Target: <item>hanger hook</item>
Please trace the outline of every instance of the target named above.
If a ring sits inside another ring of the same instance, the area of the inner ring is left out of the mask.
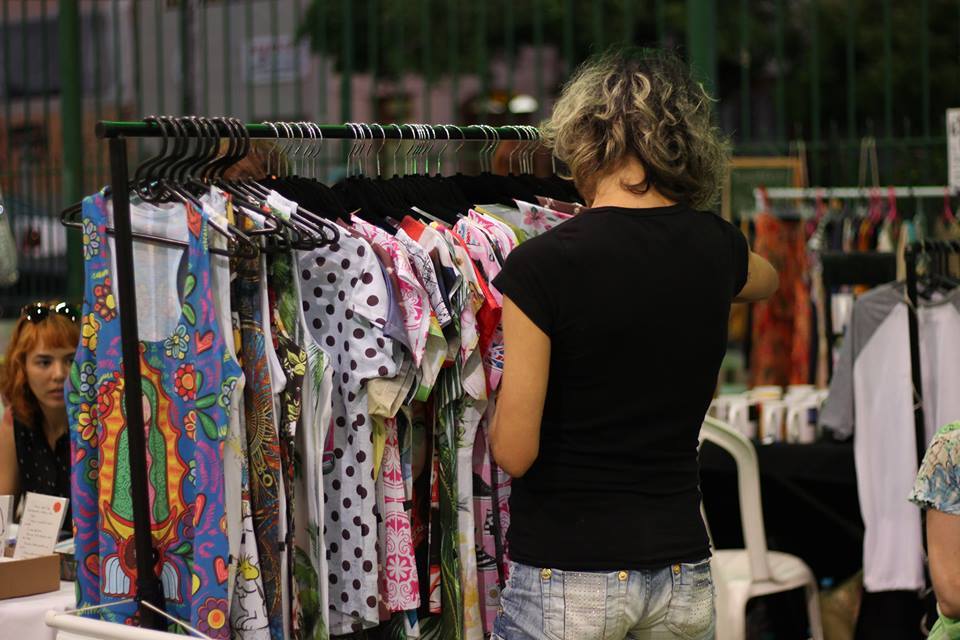
[[[478,153],[478,157],[480,168],[481,173],[486,173],[485,158],[484,153],[489,143],[489,133],[486,128],[482,125],[474,125],[480,128],[483,134],[484,138],[484,144],[480,149]]]
[[[306,121],[302,121],[303,126],[306,128],[310,138],[309,144],[304,153],[304,165],[306,168],[304,172],[307,175],[313,176],[312,168],[312,163],[315,153],[316,132],[313,127],[312,123]]]
[[[267,154],[267,174],[270,175],[272,174],[271,169],[271,157],[276,149],[277,143],[275,142],[271,149]],[[269,126],[273,131],[277,140],[279,140],[280,135],[277,127],[275,123],[270,121],[264,121],[260,122],[263,125]]]
[[[449,125],[444,124],[440,124],[436,127],[442,127],[447,136],[445,141],[443,145],[440,149],[437,154],[437,175],[442,175],[442,156],[448,147],[450,143],[451,138],[449,129]]]
[[[393,155],[393,160],[394,176],[399,175],[398,168],[398,163],[397,156],[403,141],[402,129],[400,125],[393,123],[386,126],[395,127],[398,132],[398,136],[399,140],[394,150]]]
[[[365,175],[369,175],[369,156],[374,146],[374,141],[375,139],[371,125],[367,123],[362,124],[368,134],[370,142],[365,146],[364,155]]]
[[[380,145],[377,149],[375,156],[376,164],[376,177],[379,178],[381,177],[381,173],[380,154],[382,150],[386,143],[386,134],[383,126],[377,123],[371,125],[380,129],[382,136],[382,141]]]
[[[304,147],[305,141],[304,131],[300,122],[294,122],[290,125],[297,128],[298,136],[298,143],[293,152],[294,162],[294,176],[302,171],[301,163],[301,150]]]

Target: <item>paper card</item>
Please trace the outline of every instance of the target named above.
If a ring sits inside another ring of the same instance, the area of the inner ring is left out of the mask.
[[[13,521],[14,499],[14,495],[0,495],[0,541],[6,538],[10,525]]]
[[[28,492],[26,496],[24,510],[19,529],[16,547],[13,554],[14,559],[22,559],[53,554],[67,510],[69,499]]]

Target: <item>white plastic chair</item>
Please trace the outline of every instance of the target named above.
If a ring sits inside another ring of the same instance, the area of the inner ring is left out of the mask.
[[[804,587],[807,603],[808,619],[814,640],[824,640],[816,579],[809,567],[798,556],[767,550],[761,503],[758,460],[753,443],[727,424],[708,416],[703,423],[699,441],[710,441],[728,452],[736,461],[742,527],[746,548],[714,550],[711,565],[717,592],[717,640],[745,640],[746,606],[750,599]]]

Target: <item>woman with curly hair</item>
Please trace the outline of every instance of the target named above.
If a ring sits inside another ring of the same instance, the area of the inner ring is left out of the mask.
[[[565,164],[590,209],[512,251],[495,284],[504,295],[505,370],[490,438],[494,458],[513,478],[508,548],[512,562],[493,637],[504,639],[712,639],[716,622],[708,540],[701,516],[697,450],[700,427],[714,391],[727,343],[727,325],[731,302],[765,299],[777,289],[778,277],[771,265],[751,251],[739,229],[705,209],[716,204],[728,161],[728,145],[712,122],[711,99],[676,56],[660,52],[627,50],[589,60],[566,85],[544,130],[544,141]]]
[[[20,496],[32,492],[70,498],[68,425],[64,394],[64,385],[69,375],[80,334],[75,309],[64,303],[34,303],[24,308],[11,336],[7,349],[3,374],[0,378],[0,398],[5,406],[0,425],[0,494]],[[65,520],[65,527],[73,526],[69,516]]]

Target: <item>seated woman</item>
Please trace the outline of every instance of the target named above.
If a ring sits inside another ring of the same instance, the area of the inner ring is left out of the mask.
[[[929,640],[946,640],[960,637],[960,421],[944,426],[934,438],[926,452],[910,500],[926,510],[926,520],[929,569],[937,599],[940,617],[928,637]]]
[[[65,303],[34,303],[24,308],[11,336],[6,355],[4,372],[0,380],[0,398],[6,407],[0,425],[0,495],[16,495],[18,501],[27,492],[70,498],[68,422],[64,394],[64,385],[69,375],[79,338],[76,310]],[[63,527],[72,527],[69,510]]]

